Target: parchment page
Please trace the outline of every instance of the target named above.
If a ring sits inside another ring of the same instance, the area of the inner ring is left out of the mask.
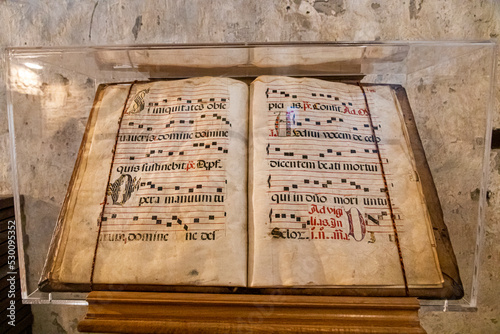
[[[93,278],[94,284],[135,284],[239,286],[246,285],[247,252],[246,217],[246,181],[247,107],[248,87],[243,83],[232,79],[206,77],[174,81],[166,81],[133,85],[120,126],[101,225]]]
[[[112,85],[110,86],[101,86],[97,93],[92,112],[91,112],[75,169],[58,222],[45,268],[42,280],[47,278],[51,281],[74,284],[89,284],[98,232],[98,218],[102,208],[103,195],[106,190],[106,185],[112,160],[112,153],[118,128],[118,121],[123,109],[123,104],[127,96],[129,85]]]
[[[251,135],[249,183],[251,194],[249,213],[249,285],[256,287],[279,286],[356,286],[405,287],[403,268],[411,272],[409,284],[441,285],[441,279],[428,227],[428,217],[421,200],[398,110],[389,88],[372,89],[369,93],[370,119],[361,87],[312,79],[298,79],[266,76],[258,78],[251,86]],[[395,237],[396,232],[402,240],[403,266]],[[395,231],[391,217],[391,209],[395,214]],[[423,271],[414,266],[427,263]],[[387,180],[382,175],[387,173],[391,174]],[[411,254],[420,254],[418,261]]]

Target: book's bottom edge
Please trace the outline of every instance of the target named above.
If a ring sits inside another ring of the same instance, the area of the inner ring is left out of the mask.
[[[68,284],[52,282],[41,287],[39,291],[48,292],[79,292],[102,291],[154,292],[164,292],[203,293],[234,294],[246,294],[253,295],[257,294],[268,295],[301,295],[324,296],[349,296],[372,297],[415,297],[427,299],[459,299],[463,297],[463,287],[447,285],[443,287],[426,288],[422,287],[409,289],[407,294],[404,287],[342,286],[328,287],[258,287],[224,286],[196,286],[150,285],[128,284],[124,285],[116,284],[94,284],[91,288],[90,284]]]

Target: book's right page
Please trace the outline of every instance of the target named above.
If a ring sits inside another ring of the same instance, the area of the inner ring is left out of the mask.
[[[429,214],[425,204],[400,106],[391,86],[361,86],[314,79],[263,76],[256,79],[251,86],[249,172],[249,287],[335,287],[434,288],[442,286],[443,280],[438,262]]]

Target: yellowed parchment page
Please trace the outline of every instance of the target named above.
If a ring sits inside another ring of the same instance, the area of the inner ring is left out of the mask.
[[[358,86],[312,79],[265,76],[257,78],[251,87],[249,198],[249,286],[259,287],[278,286],[336,286],[405,287],[402,268],[405,268],[408,285],[440,286],[442,281],[429,228],[429,218],[422,201],[398,107],[389,87],[376,87],[367,94],[371,120],[362,90]],[[396,242],[391,210],[396,214],[394,222],[400,241],[399,251]],[[382,166],[388,178],[383,177]],[[388,183],[390,197],[386,196]],[[400,260],[401,252],[404,266]]]
[[[203,77],[176,81],[166,81],[133,85],[120,126],[100,232],[93,278],[94,284],[157,284],[166,285],[245,286],[247,261],[246,206],[247,106],[248,88],[244,83],[232,79]]]

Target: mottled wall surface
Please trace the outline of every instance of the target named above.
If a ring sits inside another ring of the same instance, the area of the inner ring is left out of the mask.
[[[306,0],[273,1],[243,0],[226,1],[218,0],[180,1],[67,1],[0,0],[0,47],[13,46],[58,46],[171,43],[282,42],[309,41],[436,40],[481,40],[497,38],[500,33],[500,1],[471,1],[392,0],[388,1]],[[491,192],[486,213],[486,237],[481,261],[478,312],[469,313],[421,312],[422,325],[430,333],[489,333],[500,332],[500,275],[498,268],[500,257],[499,235],[500,231],[500,151],[494,150],[491,155],[489,188]],[[80,307],[42,305],[33,307],[35,315],[34,333],[75,333],[78,319],[83,316],[84,308]],[[9,162],[9,139],[6,113],[4,84],[2,79],[0,94],[0,195],[12,192]],[[493,116],[495,127],[500,127],[500,91],[497,84],[496,96],[497,107]],[[471,192],[472,199],[478,194]]]

